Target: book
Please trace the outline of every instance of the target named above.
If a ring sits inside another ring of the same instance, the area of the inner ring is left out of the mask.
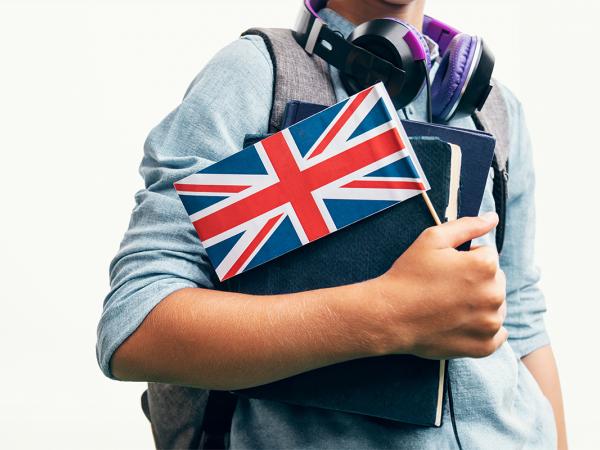
[[[407,423],[429,426],[441,426],[447,365],[445,361],[423,359],[410,355],[389,355],[345,362],[318,369],[258,387],[236,391],[238,395],[370,416]],[[295,250],[248,272],[242,273],[219,284],[217,289],[258,295],[289,293],[349,284],[366,280],[383,274],[423,231],[434,223],[422,198],[414,197]],[[458,202],[451,203],[452,196],[458,198],[459,184],[456,179],[461,170],[452,164],[461,164],[456,154],[459,148],[434,137],[411,139],[414,150],[431,185],[429,196],[439,216],[457,216]]]
[[[483,196],[489,170],[491,166],[495,147],[495,138],[489,133],[483,131],[458,128],[444,125],[405,120],[401,121],[409,137],[420,136],[436,137],[444,141],[458,145],[461,149],[463,161],[461,165],[461,187],[459,211],[458,217],[473,217],[478,215]],[[326,108],[326,106],[322,105],[297,101],[290,101],[286,106],[282,127],[289,126]]]
[[[446,209],[445,219],[449,221],[457,219],[459,214],[459,205],[460,183],[462,159],[462,150],[457,144],[450,144],[451,152],[451,162],[450,177],[449,196],[448,205]]]

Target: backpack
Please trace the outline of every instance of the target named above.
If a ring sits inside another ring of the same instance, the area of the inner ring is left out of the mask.
[[[229,447],[229,433],[237,399],[235,395],[228,392],[212,391],[158,383],[148,383],[148,388],[142,395],[142,408],[151,425],[156,447],[160,449],[224,449]],[[257,35],[263,38],[272,60],[274,71],[273,99],[269,120],[269,133],[280,131],[286,105],[291,100],[328,105],[336,103],[327,63],[320,58],[308,54],[297,43],[289,29],[273,28],[251,28],[241,35]],[[497,140],[493,164],[493,195],[500,221],[496,230],[496,244],[499,254],[502,250],[506,209],[508,172],[508,158],[510,127],[507,107],[500,88],[495,88],[491,93],[482,111],[472,116],[478,130],[491,132]]]

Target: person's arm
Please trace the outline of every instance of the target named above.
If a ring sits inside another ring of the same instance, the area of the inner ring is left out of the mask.
[[[563,402],[558,371],[552,348],[548,345],[536,350],[521,359],[536,380],[542,391],[551,403],[554,413],[557,427],[558,447],[559,450],[566,450],[568,447]]]
[[[110,266],[110,291],[105,299],[101,318],[98,325],[97,358],[104,375],[113,378],[110,362],[115,350],[136,330],[148,314],[166,297],[176,291],[186,288],[212,288],[217,279],[191,222],[173,187],[173,183],[241,149],[246,134],[267,134],[273,87],[273,68],[264,42],[257,36],[248,36],[236,40],[219,51],[200,72],[191,84],[182,102],[151,131],[144,145],[144,156],[139,169],[146,185],[136,193],[128,229]],[[197,53],[190,52],[190,58],[197,58]]]
[[[494,213],[482,218],[466,218],[427,230],[398,260],[387,273],[375,279],[351,285],[286,295],[254,296],[200,289],[182,289],[168,296],[152,311],[137,330],[116,351],[112,361],[112,372],[117,379],[155,381],[187,385],[210,389],[237,389],[263,384],[316,368],[350,359],[394,353],[408,353],[431,358],[442,358],[466,356],[481,357],[491,354],[507,339],[507,333],[503,327],[505,282],[495,249],[481,247],[469,252],[459,252],[453,248],[492,230],[498,221]]]
[[[536,226],[535,205],[535,174],[531,142],[521,105],[511,93],[504,88],[508,106],[513,122],[509,160],[509,177],[505,244],[500,260],[507,277],[507,302],[508,312],[505,325],[509,332],[509,342],[514,351],[531,373],[552,405],[556,422],[559,446],[561,450],[567,448],[564,414],[557,367],[553,355],[543,318],[546,308],[544,296],[539,286],[540,273],[535,263],[535,230]]]

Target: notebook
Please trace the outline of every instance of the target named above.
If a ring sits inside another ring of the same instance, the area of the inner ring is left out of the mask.
[[[311,371],[259,387],[237,391],[238,395],[370,416],[407,423],[429,426],[441,426],[446,374],[446,362],[419,358],[409,355],[390,355],[346,362]],[[293,251],[259,267],[226,280],[217,287],[223,290],[253,294],[288,293],[348,284],[376,277],[387,271],[394,261],[405,251],[424,229],[435,225],[422,197],[415,197]],[[459,199],[460,149],[434,137],[410,139],[431,186],[429,196],[439,216],[458,217]]]

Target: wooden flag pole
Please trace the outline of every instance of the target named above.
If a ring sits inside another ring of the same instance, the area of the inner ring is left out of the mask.
[[[442,223],[437,213],[434,208],[432,203],[426,191],[422,191],[421,195],[425,202],[434,221],[436,225],[441,225]]]

